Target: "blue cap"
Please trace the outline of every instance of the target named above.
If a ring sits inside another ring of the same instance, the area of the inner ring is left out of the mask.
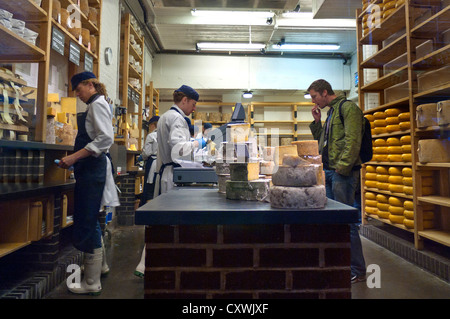
[[[73,92],[81,82],[88,79],[96,78],[95,74],[91,72],[86,71],[74,75],[71,79],[72,89]]]
[[[188,97],[197,101],[199,100],[199,94],[192,88],[186,85],[182,85],[181,87],[174,91],[177,92],[181,92],[185,94]]]
[[[212,124],[210,123],[204,123],[203,127],[205,128],[203,129],[211,129],[212,128]]]
[[[151,123],[156,122],[158,121],[160,117],[158,116],[153,116],[149,121],[148,123],[151,124]]]

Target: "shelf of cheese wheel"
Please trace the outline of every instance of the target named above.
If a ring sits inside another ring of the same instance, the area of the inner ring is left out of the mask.
[[[404,216],[403,223],[404,226],[409,229],[413,229],[414,227],[415,214],[414,209],[413,202],[409,200],[405,200],[403,203],[403,209],[404,207],[403,216]],[[435,207],[431,204],[422,205],[422,219],[423,219],[422,223],[423,229],[429,229],[434,227],[434,213]]]
[[[368,114],[364,116],[371,122],[372,131],[372,135],[376,136],[382,134],[398,132],[407,132],[410,128],[410,112],[402,112],[402,110],[397,108],[388,108],[384,112],[380,111],[375,112],[372,114]]]
[[[317,141],[298,141],[293,145],[297,154],[285,154],[281,157],[282,152],[279,148],[278,155],[278,167],[272,176],[272,181],[273,185],[270,188],[270,202],[272,207],[279,208],[293,208],[297,209],[312,208],[323,208],[326,204],[326,195],[324,179],[323,164],[315,164],[304,158],[316,158],[319,154]],[[291,147],[288,151],[294,153]]]

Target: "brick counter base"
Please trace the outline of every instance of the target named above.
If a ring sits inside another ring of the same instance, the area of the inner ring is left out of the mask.
[[[297,298],[351,298],[350,267],[350,238],[348,225],[190,225],[164,226],[146,226],[146,249],[145,298],[209,299],[224,298],[256,299]]]

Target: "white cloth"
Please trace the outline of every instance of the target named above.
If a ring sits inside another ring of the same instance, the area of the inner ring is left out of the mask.
[[[101,155],[101,153],[107,153],[110,147],[114,142],[114,136],[112,122],[112,116],[111,109],[104,96],[101,95],[91,103],[87,105],[87,113],[85,126],[87,134],[93,140],[84,147],[88,150],[94,152],[92,156],[97,157]],[[117,191],[111,167],[111,162],[107,156],[106,175],[106,180],[100,209],[104,206],[109,206],[113,207],[121,205],[120,204]]]
[[[195,148],[193,141],[190,141],[190,134],[188,125],[185,119],[185,114],[177,105],[172,105],[180,112],[170,109],[161,116],[158,122],[157,132],[158,152],[156,167],[158,173],[163,163],[176,162],[180,160],[191,160],[192,153]],[[159,189],[161,184],[161,193],[166,193],[174,187],[173,178],[173,166],[166,166],[162,176],[158,176],[156,180],[154,197],[159,196]]]

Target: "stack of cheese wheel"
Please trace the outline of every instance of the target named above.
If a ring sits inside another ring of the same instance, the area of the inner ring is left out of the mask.
[[[412,157],[411,150],[412,150],[411,143],[411,136],[409,135],[405,135],[400,138],[400,141],[402,149],[402,161],[405,162],[410,162],[412,161]]]
[[[382,16],[383,20],[390,16],[395,10],[397,1],[395,0],[383,0],[383,14]]]
[[[401,112],[401,110],[397,108],[390,108],[385,110],[386,118],[386,131],[389,133],[395,132],[400,130],[400,122],[398,116]]]
[[[365,210],[366,214],[370,215],[374,215],[377,216],[378,214],[378,209],[377,205],[376,194],[372,192],[365,192]]]
[[[388,172],[389,172],[389,176],[388,180],[389,184],[388,186],[388,190],[393,193],[403,193],[404,190],[403,179],[401,168],[395,167],[389,167]]]
[[[388,219],[390,214],[389,209],[389,205],[390,207],[388,200],[388,196],[387,196],[383,194],[377,194],[376,197],[378,211],[377,214],[379,218]]]
[[[388,160],[387,147],[386,139],[380,138],[373,140],[373,159],[378,162],[387,162]]]
[[[391,196],[390,196],[388,200],[389,206],[388,211],[389,209],[389,219],[392,223],[399,224],[403,224],[404,216],[404,209],[403,204],[404,200],[397,197]]]
[[[367,114],[363,116],[369,121],[371,128],[371,134],[374,135],[375,135],[374,127],[375,129],[374,120],[374,115],[372,114]],[[375,160],[374,158],[371,160]]]
[[[375,167],[371,165],[367,165],[366,167],[365,180],[365,186],[369,188],[377,188],[376,171]]]
[[[412,195],[413,193],[413,187],[412,172],[412,168],[408,167],[404,167],[402,170],[403,182],[403,192],[407,195]]]
[[[377,179],[376,187],[380,190],[386,191],[389,190],[389,185],[388,181],[389,177],[387,168],[384,166],[377,166],[376,169],[376,181]]]
[[[370,0],[363,0],[362,3],[362,10],[364,13],[363,17],[362,18],[362,36],[363,36],[367,35],[370,31],[368,23],[369,23],[368,19],[370,15],[370,12],[366,11],[370,3]]]
[[[387,133],[386,122],[386,114],[387,113],[378,111],[379,112],[374,112],[373,116],[374,118],[374,130],[373,128],[374,135],[382,134]]]
[[[404,218],[403,222],[404,226],[410,229],[414,228],[414,218],[413,201],[409,200],[405,200],[403,203],[404,213],[403,211]]]
[[[431,204],[424,204],[426,205],[421,205],[423,221],[422,220],[423,229],[429,229],[434,227],[434,213],[435,207]],[[405,227],[410,229],[414,228],[415,213],[413,209],[413,202],[409,200],[405,200],[403,204],[404,210],[404,218],[403,223]]]

